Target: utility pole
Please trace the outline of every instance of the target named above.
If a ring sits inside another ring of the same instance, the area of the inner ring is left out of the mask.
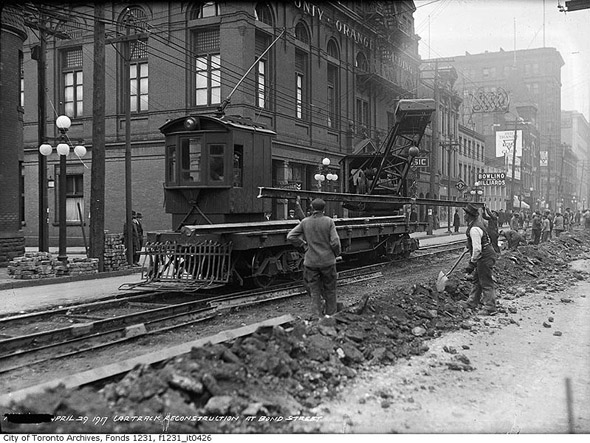
[[[99,272],[104,272],[104,249],[105,195],[105,74],[105,38],[104,5],[101,1],[94,4],[95,17],[94,22],[94,33],[93,108],[92,153],[90,214],[90,257],[99,258]]]
[[[455,147],[460,145],[456,142],[452,142],[446,144],[440,145],[444,148],[448,148],[448,176],[447,199],[451,202],[451,179],[452,157],[452,153],[455,152]],[[451,208],[449,205],[447,208],[448,228],[448,232],[451,232]]]
[[[546,193],[547,191],[546,200],[546,204],[549,205],[550,200],[551,178],[551,173],[550,169],[551,161],[550,163],[551,157],[551,153],[550,155],[552,142],[551,137],[549,140],[549,144],[547,152],[547,188]]]
[[[131,94],[129,70],[130,70],[130,62],[132,53],[131,48],[131,43],[148,37],[148,33],[135,31],[132,36],[130,27],[134,17],[128,15],[125,20],[126,30],[126,36],[109,39],[106,41],[111,44],[118,43],[123,43],[123,57],[124,67],[123,88],[125,112],[125,180],[126,224],[125,234],[126,238],[127,259],[129,265],[133,265],[133,261],[132,210],[132,166],[131,162],[132,158],[131,145]]]
[[[510,209],[513,210],[514,197],[515,175],[516,150],[517,137],[518,121],[519,116],[516,116],[515,123],[513,143],[512,162],[512,169],[511,174],[512,176],[510,189],[509,204]],[[521,172],[521,181],[522,179],[522,170]]]
[[[37,50],[33,47],[32,57],[37,60],[38,90],[37,89],[38,102],[38,146],[44,143],[47,137],[46,130],[46,119],[47,121],[46,109],[46,33],[42,26],[39,30],[39,45]],[[38,152],[38,179],[39,211],[38,250],[45,252],[49,251],[48,200],[47,177],[47,157]]]
[[[438,78],[438,60],[435,60],[434,81],[434,92],[435,108],[434,117],[431,122],[432,133],[430,155],[430,167],[429,188],[430,198],[434,198],[436,182],[437,158],[437,151],[439,147],[439,133],[438,122],[440,117],[439,114],[439,101]],[[427,210],[428,212],[428,220],[427,235],[433,235],[434,221],[433,207],[429,206]]]

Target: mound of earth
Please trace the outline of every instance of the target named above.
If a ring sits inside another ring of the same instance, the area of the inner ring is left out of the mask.
[[[438,293],[435,286],[417,285],[403,289],[389,289],[386,281],[369,296],[344,309],[332,317],[312,322],[301,319],[280,326],[259,328],[254,334],[225,343],[193,348],[190,353],[155,366],[139,366],[119,380],[102,386],[68,390],[59,387],[10,406],[12,413],[52,414],[63,419],[36,425],[10,425],[8,431],[47,433],[136,433],[144,432],[205,433],[264,433],[291,432],[297,422],[320,420],[313,409],[324,400],[337,395],[348,382],[369,365],[392,365],[398,360],[422,354],[428,350],[428,339],[458,328],[471,329],[473,313],[459,306],[458,301],[466,299],[471,283],[463,276],[451,279],[446,292]],[[574,232],[540,245],[522,247],[517,251],[505,251],[498,260],[495,273],[499,305],[499,315],[508,317],[510,311],[502,305],[502,300],[534,295],[538,291],[560,291],[574,280],[587,278],[587,274],[568,268],[569,260],[588,257],[590,237],[586,232]],[[469,370],[469,364],[458,362],[457,370]]]

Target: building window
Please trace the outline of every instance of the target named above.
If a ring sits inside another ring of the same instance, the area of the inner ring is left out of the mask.
[[[204,2],[194,8],[191,15],[191,19],[199,19],[218,16],[220,13],[219,9],[219,5],[215,2]]]
[[[83,117],[83,89],[82,52],[81,48],[66,49],[62,54],[63,56],[62,63],[63,96],[64,112],[70,118]]]
[[[123,73],[123,77],[122,81],[127,84],[129,90],[124,92],[129,94],[130,112],[136,113],[148,111],[148,42],[145,36],[149,26],[149,18],[141,7],[127,7],[120,18],[118,28],[118,32],[129,36],[128,40],[121,43],[121,49],[120,53],[123,54],[123,61],[129,63],[129,71]],[[127,107],[127,100],[124,100],[123,107]],[[125,93],[121,95],[125,98]]]
[[[263,109],[270,109],[269,90],[269,82],[270,76],[269,69],[271,65],[269,62],[271,54],[270,50],[263,58],[259,58],[266,50],[270,44],[269,39],[267,36],[261,33],[257,33],[256,37],[255,48],[256,56],[258,60],[255,73],[255,88],[256,106]]]
[[[24,107],[24,63],[23,52],[19,50],[19,70],[20,74],[19,91],[19,103],[21,107]]]
[[[364,53],[360,52],[357,54],[356,61],[356,68],[364,72],[368,72],[368,62],[366,57]]]
[[[80,214],[84,214],[84,199],[83,174],[77,174],[73,173],[66,176],[66,223],[71,224],[81,224],[84,220],[80,218]],[[59,207],[58,194],[56,191],[56,200],[55,223],[59,224]],[[58,180],[62,179],[61,171],[58,176]],[[57,186],[61,186],[60,182]]]
[[[307,121],[308,117],[308,103],[307,72],[308,66],[306,53],[297,49],[295,50],[295,77],[296,99],[296,116],[298,119]]]
[[[198,54],[195,59],[195,105],[198,106],[217,104],[221,103],[221,63],[219,51],[219,29],[207,30],[198,31],[195,36],[195,53]]]
[[[144,112],[148,110],[148,74],[147,51],[147,42],[143,40],[136,40],[132,45],[131,60],[129,68],[130,108],[132,113]]]
[[[369,103],[365,100],[357,97],[356,102],[356,114],[358,129],[357,127],[357,132],[361,133],[364,129],[366,131],[369,126]],[[366,133],[365,136],[369,136]]]
[[[338,67],[328,62],[327,88],[328,114],[327,127],[335,129],[339,127],[339,95],[340,97],[339,88],[339,84]]]
[[[83,174],[69,175],[68,173],[66,180],[66,222],[77,222],[81,224],[83,223],[83,219],[81,219],[80,214],[84,214],[84,201]]]
[[[255,8],[255,18],[256,20],[271,26],[273,26],[273,18],[272,11],[268,4],[264,3],[258,3]]]
[[[330,39],[328,42],[327,47],[327,51],[328,55],[336,59],[340,59],[339,51],[338,46],[334,39]]]
[[[303,43],[308,45],[310,42],[310,36],[307,27],[304,22],[300,22],[296,24],[295,31],[295,38],[299,41]]]

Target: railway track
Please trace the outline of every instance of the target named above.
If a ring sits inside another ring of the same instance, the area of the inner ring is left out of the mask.
[[[300,283],[293,283],[265,290],[247,291],[228,294],[204,294],[198,299],[177,294],[146,293],[67,307],[49,311],[37,312],[0,319],[0,374],[55,359],[73,356],[126,342],[141,337],[160,334],[175,329],[184,327],[210,319],[227,310],[305,294],[305,290]],[[388,266],[389,262],[340,271],[338,284],[342,286],[369,279],[380,277],[383,267]],[[413,258],[420,258],[453,251],[461,247],[457,241],[449,244],[423,248]],[[35,332],[31,333],[33,323]]]

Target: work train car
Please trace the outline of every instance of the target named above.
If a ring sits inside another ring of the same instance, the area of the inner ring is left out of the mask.
[[[172,231],[148,232],[144,252],[145,279],[138,287],[150,287],[154,289],[192,291],[202,288],[231,284],[267,287],[280,278],[300,278],[304,253],[286,242],[286,234],[299,222],[292,220],[266,220],[263,215],[271,210],[271,199],[257,198],[259,187],[269,186],[271,182],[272,139],[276,136],[274,132],[243,118],[231,116],[193,115],[169,121],[160,128],[165,137],[165,210],[172,215]],[[400,211],[392,211],[387,215],[372,217],[366,216],[334,219],[342,244],[344,260],[361,257],[406,256],[418,247],[418,242],[410,237],[410,233],[427,229],[424,223],[412,222]],[[350,166],[360,166],[358,159],[350,158],[342,163],[341,173],[350,178]]]

